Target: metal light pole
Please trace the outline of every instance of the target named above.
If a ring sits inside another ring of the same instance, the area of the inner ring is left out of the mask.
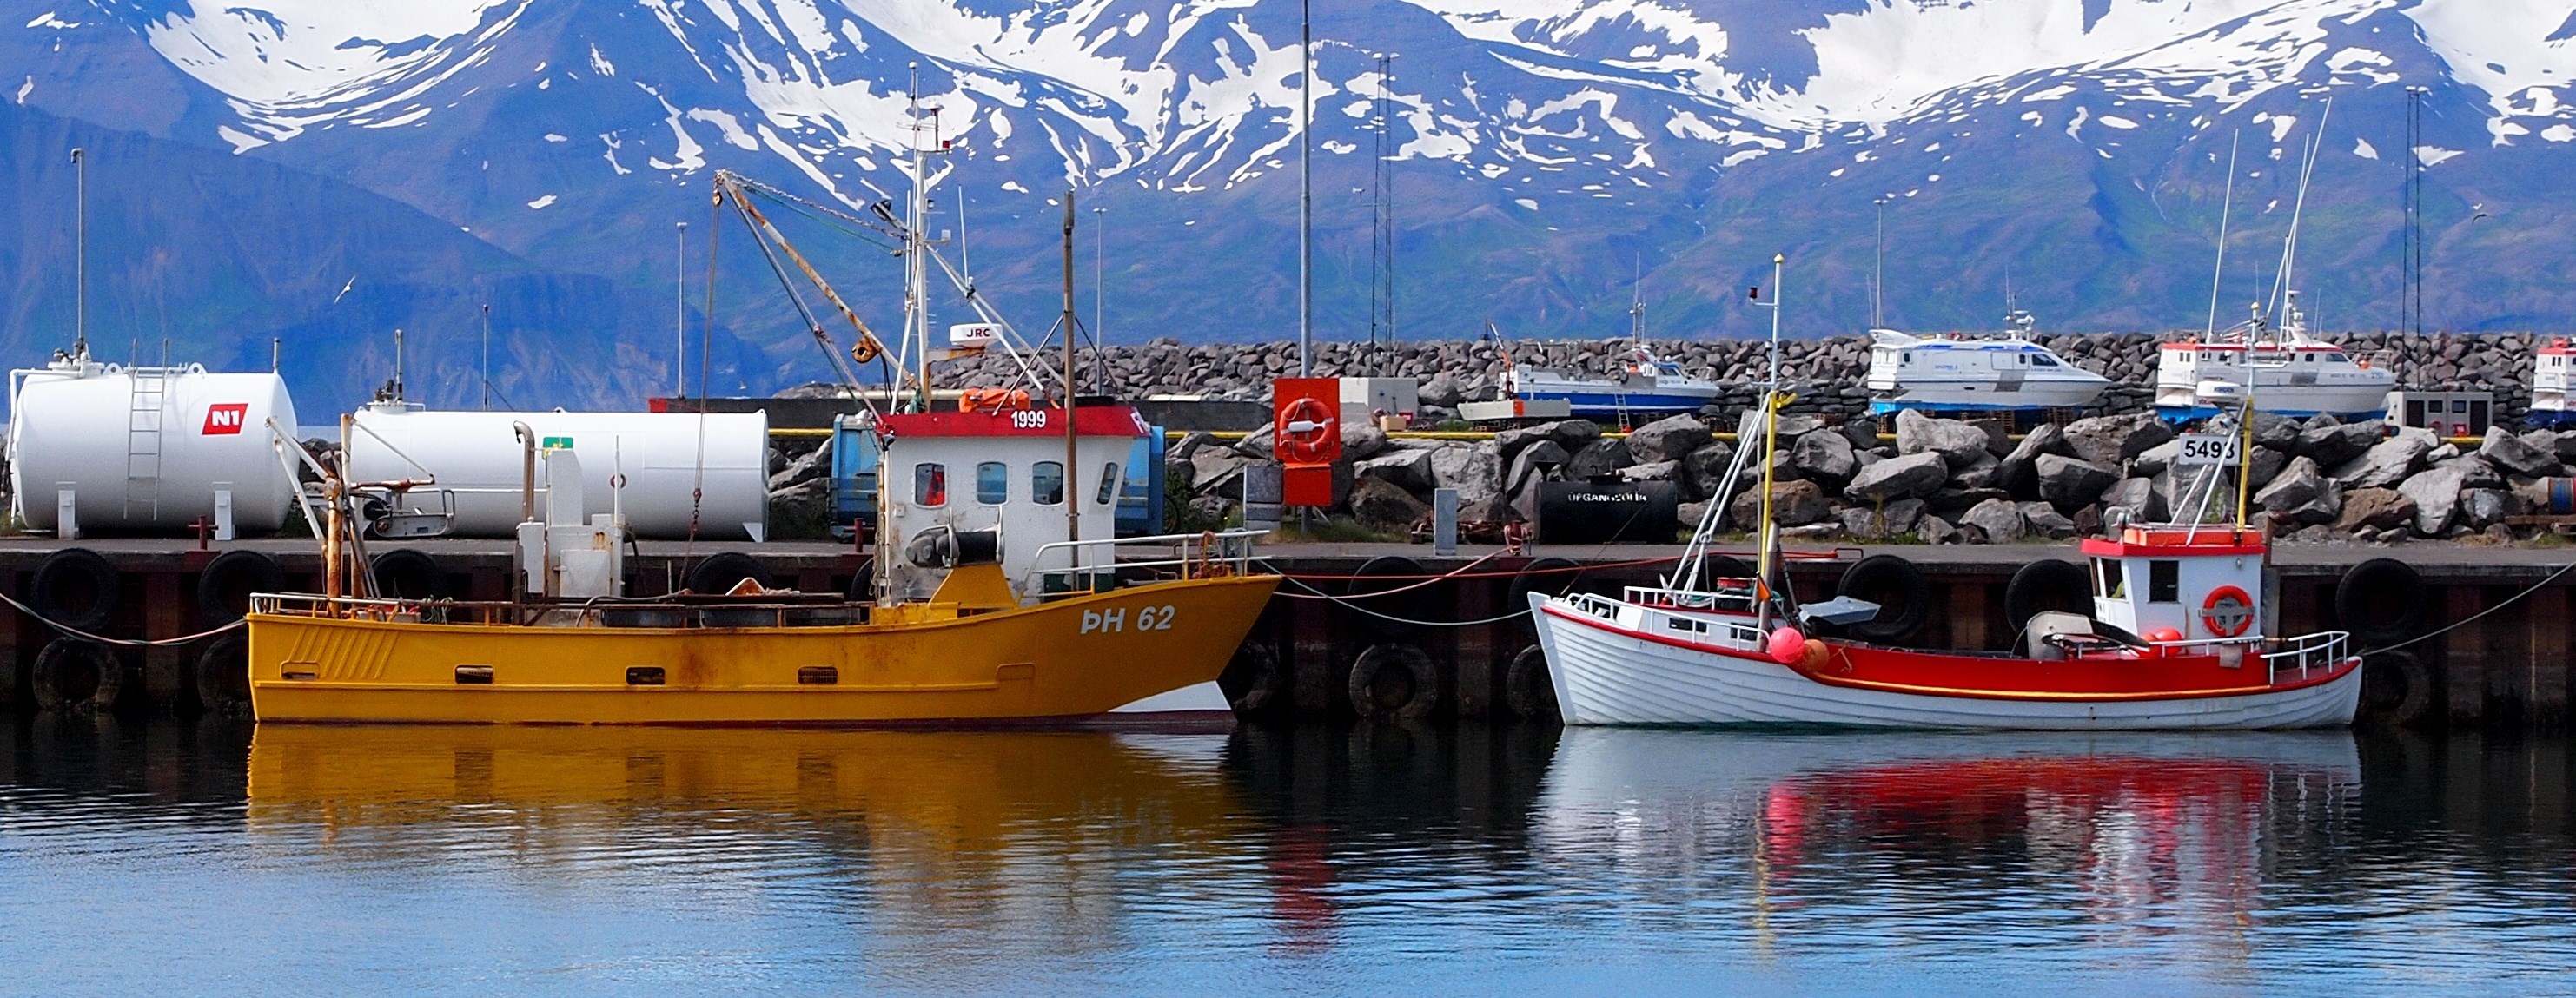
[[[1884,209],[1889,200],[1885,195],[1873,201],[1876,211],[1876,258],[1872,291],[1872,329],[1883,328],[1884,242]]]
[[[1772,316],[1769,350],[1769,379],[1771,391],[1777,392],[1780,385],[1780,311],[1782,303],[1782,283],[1785,255],[1775,253],[1774,264],[1773,300],[1770,305]]]
[[[1095,219],[1095,271],[1094,292],[1095,318],[1093,332],[1096,343],[1106,344],[1104,297],[1105,299],[1105,243],[1106,237],[1105,208],[1096,206],[1090,209]]]
[[[85,149],[75,147],[70,152],[70,159],[76,171],[76,337],[73,353],[77,356],[86,355],[86,160]]]
[[[1301,102],[1299,118],[1300,148],[1299,271],[1299,334],[1298,369],[1301,377],[1312,376],[1311,275],[1311,133],[1312,107],[1311,84],[1314,67],[1312,57],[1311,0],[1301,0]]]
[[[680,220],[677,224],[677,250],[675,272],[675,311],[674,398],[685,398],[686,295],[687,291],[686,268],[686,233],[689,223]]]

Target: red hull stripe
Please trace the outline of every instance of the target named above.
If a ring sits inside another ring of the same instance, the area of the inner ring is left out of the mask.
[[[2046,702],[2115,702],[2225,698],[2292,691],[2337,681],[2361,665],[2359,657],[2350,658],[2316,676],[2277,685],[2202,685],[2156,689],[2084,689],[2111,681],[2163,678],[2195,680],[2190,672],[2207,672],[2212,680],[2242,670],[2261,669],[2259,662],[2232,669],[2219,666],[2215,655],[2184,656],[2162,659],[2097,659],[2047,663],[2035,659],[1969,657],[1866,647],[1825,642],[1832,653],[1828,666],[1840,664],[1852,674],[1838,675],[1785,665],[1810,681],[1829,686],[1938,697]],[[1983,671],[2013,670],[2028,673],[2031,679],[2058,680],[2058,688],[1947,685],[1929,681],[1931,676],[1866,674],[1938,671],[1944,667],[1963,667]],[[1780,666],[1769,658],[1628,629],[1596,618],[1547,606],[1545,613],[1592,628],[1652,643]]]

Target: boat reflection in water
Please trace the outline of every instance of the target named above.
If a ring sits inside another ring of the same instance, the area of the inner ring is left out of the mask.
[[[1224,736],[1089,732],[936,732],[614,727],[261,725],[251,740],[246,823],[253,836],[383,880],[481,878],[486,889],[508,896],[544,884],[583,881],[694,910],[710,902],[748,911],[862,904],[905,922],[959,929],[1008,927],[1006,950],[1095,949],[1133,891],[1124,878],[1153,878],[1203,862],[1238,837],[1241,808],[1219,771]]]
[[[2068,920],[2238,939],[2262,903],[2259,895],[2284,843],[2329,834],[2359,809],[2360,765],[2350,732],[2088,735],[1933,733],[1866,737],[1570,728],[1561,738],[1535,823],[1540,854],[1570,865],[1603,864],[1638,885],[1694,883],[1750,890],[1756,912],[1785,918],[1789,909],[1920,905],[1931,897],[1963,908],[2016,896],[2047,883]]]

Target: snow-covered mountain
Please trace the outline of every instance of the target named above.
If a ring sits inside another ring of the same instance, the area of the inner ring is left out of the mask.
[[[2408,87],[2424,87],[2428,321],[2434,325],[2566,327],[2576,310],[2563,248],[2575,199],[2553,180],[2575,150],[2576,2],[2425,0],[1316,0],[1313,91],[1319,336],[1364,335],[1369,321],[1371,173],[1381,147],[1392,157],[1398,333],[1467,337],[1491,319],[1513,335],[1608,335],[1639,287],[1660,332],[1750,336],[1758,322],[1737,300],[1786,253],[1789,327],[1807,336],[1865,324],[1883,200],[1889,321],[1919,328],[1988,326],[2011,293],[2056,328],[2169,328],[2204,322],[2231,145],[2238,164],[2222,298],[2230,315],[2270,286],[2304,142],[2322,141],[2298,279],[2326,326],[2395,326]],[[94,294],[154,302],[173,338],[216,351],[287,328],[338,341],[403,323],[453,347],[479,333],[478,289],[503,269],[593,291],[492,319],[513,342],[549,343],[565,315],[583,315],[613,360],[581,377],[514,373],[527,394],[622,404],[670,385],[678,221],[703,257],[711,172],[726,167],[847,210],[905,194],[913,142],[953,142],[933,163],[940,227],[957,231],[986,291],[1037,327],[1052,313],[1061,192],[1074,188],[1111,338],[1260,339],[1294,334],[1300,6],[1287,0],[405,0],[14,0],[0,27],[0,76],[27,120],[137,133],[135,163],[93,159],[93,172],[153,171],[185,146],[342,184],[444,223],[493,261],[443,272],[383,245],[313,245],[344,219],[279,211],[278,231],[239,230],[226,246],[158,246],[151,213],[237,209],[188,205],[185,178],[167,175],[131,231],[100,235]],[[17,185],[46,204],[23,208],[5,346],[24,357],[62,337],[60,149],[30,147],[52,132],[27,123],[11,134]],[[823,371],[772,277],[727,221],[716,323],[741,339],[716,387],[760,390]],[[897,265],[818,213],[782,221],[877,323],[895,324]],[[288,257],[279,278],[225,290],[222,310],[150,290],[155,255]],[[445,290],[350,313],[325,301],[346,281]],[[309,374],[343,396],[382,375],[335,361]]]

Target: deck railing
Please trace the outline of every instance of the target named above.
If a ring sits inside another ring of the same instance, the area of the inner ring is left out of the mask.
[[[2281,682],[2284,673],[2294,673],[2292,680],[2306,680],[2313,669],[2329,669],[2350,657],[2348,650],[2349,633],[2340,630],[2319,632],[2281,640],[2277,650],[2263,655],[2271,683]]]
[[[1714,591],[1638,586],[1624,587],[1623,594],[1628,603],[1684,610],[1752,613],[1755,608],[1755,590],[1752,580],[1721,580]]]
[[[1041,546],[1032,555],[1030,567],[1019,581],[1023,592],[1039,592],[1049,577],[1140,570],[1180,576],[1197,576],[1219,572],[1239,575],[1250,574],[1254,539],[1269,533],[1263,530],[1235,530],[1052,542]],[[1097,557],[1095,565],[1045,567],[1050,555],[1060,551],[1068,565],[1073,561],[1073,553],[1108,548],[1107,557]],[[1119,558],[1117,547],[1159,547],[1167,550],[1169,556],[1157,558]]]

